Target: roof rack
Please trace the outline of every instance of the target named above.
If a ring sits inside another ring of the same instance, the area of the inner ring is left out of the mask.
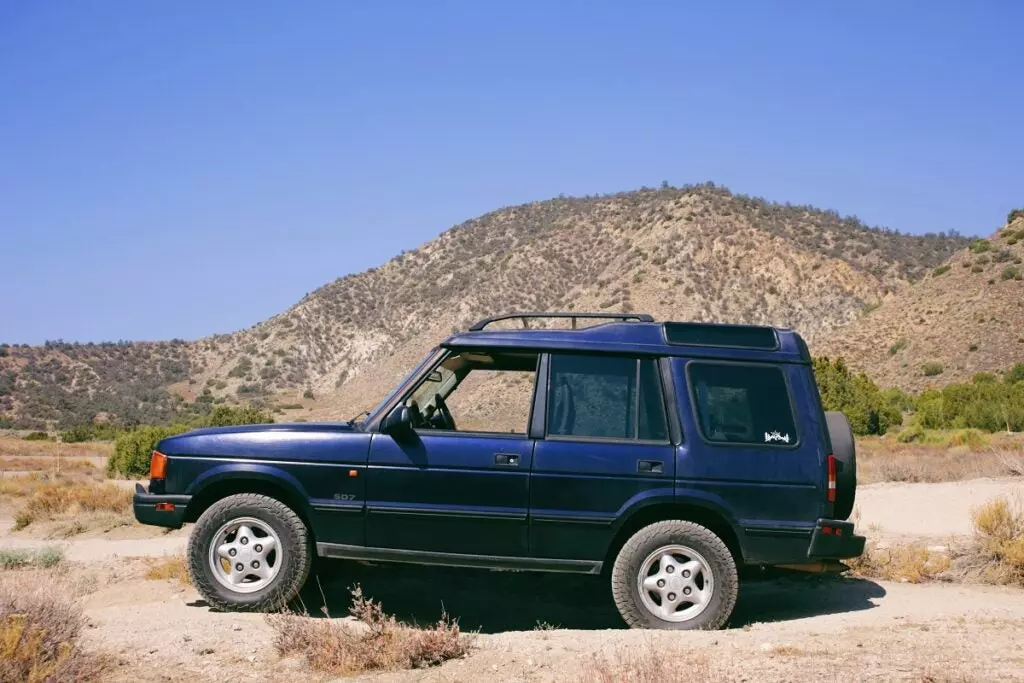
[[[576,329],[578,319],[605,319],[612,320],[645,322],[649,323],[654,321],[653,317],[648,314],[618,313],[583,313],[561,312],[530,312],[528,313],[513,313],[485,318],[475,323],[470,327],[468,331],[479,331],[491,324],[500,321],[514,319],[521,319],[524,328],[529,328],[529,320],[535,318],[553,318],[572,319],[572,329]]]

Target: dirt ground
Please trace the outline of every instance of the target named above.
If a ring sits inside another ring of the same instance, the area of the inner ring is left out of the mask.
[[[913,680],[917,681],[1024,680],[1024,590],[972,585],[895,583],[794,574],[749,572],[743,581],[738,606],[728,629],[716,632],[679,633],[625,630],[602,579],[591,577],[324,562],[300,599],[312,615],[326,603],[331,615],[342,618],[348,606],[347,588],[356,583],[400,618],[421,623],[437,620],[443,610],[459,619],[464,630],[479,630],[470,656],[433,669],[380,674],[356,680],[393,681],[602,681],[602,663],[648,656],[671,661],[680,681]],[[147,581],[143,575],[154,559],[183,551],[189,529],[168,533],[141,527],[123,527],[62,541],[69,564],[66,573],[85,587],[83,602],[89,623],[84,640],[89,647],[111,653],[118,662],[110,681],[289,681],[326,680],[296,659],[281,659],[274,650],[272,632],[261,615],[212,612],[191,588],[171,580]],[[878,484],[859,488],[857,507],[861,532],[873,536],[947,539],[969,532],[969,509],[999,494],[1024,498],[1024,480],[1017,478],[938,484]],[[0,518],[0,548],[54,545],[30,529],[11,533],[11,519]]]

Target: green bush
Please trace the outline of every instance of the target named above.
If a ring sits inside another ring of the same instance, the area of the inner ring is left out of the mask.
[[[273,417],[267,412],[251,406],[247,407],[219,405],[211,410],[204,422],[206,426],[216,427],[225,426],[259,424],[268,424],[274,422]]]
[[[931,377],[939,375],[944,372],[944,368],[943,364],[936,362],[927,362],[922,367],[922,372],[924,376]]]
[[[303,398],[311,400],[315,399],[314,398],[314,394],[311,388],[307,388],[304,392],[303,394]]]
[[[1005,430],[1012,431],[1024,431],[1024,382],[1009,382],[1004,378],[1004,382],[988,381],[950,384],[942,388],[923,392],[916,400],[916,420],[924,427],[930,429],[975,429],[990,432]]]
[[[76,443],[90,441],[107,441],[115,439],[122,429],[116,425],[110,424],[89,424],[75,426],[61,432],[61,438],[64,443]]]
[[[942,275],[950,271],[951,266],[947,264],[934,269],[933,272],[933,277],[937,277]]]
[[[1016,363],[1004,376],[1004,382],[1009,385],[1024,381],[1024,363]]]
[[[24,441],[49,441],[50,439],[47,433],[40,431],[33,431],[24,437]]]
[[[889,349],[889,355],[896,355],[900,351],[904,349],[908,346],[908,340],[905,338],[901,338],[891,345]]]
[[[855,434],[861,435],[886,433],[890,427],[900,425],[902,421],[901,409],[895,404],[906,397],[902,392],[892,398],[883,394],[877,385],[864,374],[854,375],[849,369],[842,358],[833,361],[824,357],[814,358],[813,364],[815,377],[825,410],[841,410],[847,417]]]
[[[985,239],[977,239],[969,245],[970,252],[979,254],[987,252],[992,249],[991,243]]]
[[[108,460],[107,469],[110,474],[128,477],[142,477],[148,474],[151,456],[159,441],[165,438],[188,431],[188,427],[183,425],[176,425],[169,427],[159,427],[145,426],[123,433],[116,438],[115,443],[114,453]]]
[[[1020,269],[1014,266],[1006,266],[1003,270],[1001,276],[1002,280],[1009,280],[1014,279],[1018,280],[1022,279]]]
[[[1024,218],[1024,208],[1017,208],[1010,211],[1007,218],[1007,224],[1013,223],[1016,219]]]

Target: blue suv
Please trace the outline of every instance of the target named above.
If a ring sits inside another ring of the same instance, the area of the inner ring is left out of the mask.
[[[630,626],[673,629],[718,628],[727,623],[739,591],[737,568],[743,565],[803,565],[859,556],[865,543],[848,521],[856,489],[854,441],[844,415],[823,411],[806,344],[796,332],[772,327],[664,322],[639,314],[534,313],[490,317],[440,343],[365,419],[345,423],[265,425],[204,429],[162,440],[152,458],[149,489],[137,486],[133,511],[140,522],[174,528],[195,521],[187,551],[193,583],[212,607],[241,610],[275,610],[294,598],[306,580],[314,557],[607,575],[619,613]],[[541,319],[569,319],[571,327],[539,327]],[[490,326],[501,320],[522,320],[522,329]]]

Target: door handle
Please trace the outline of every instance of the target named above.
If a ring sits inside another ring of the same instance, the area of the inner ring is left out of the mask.
[[[496,453],[494,456],[494,460],[495,464],[503,466],[519,466],[520,457],[519,454],[503,453]]]
[[[662,474],[664,469],[662,461],[644,460],[639,460],[637,466],[637,471],[641,473]]]

